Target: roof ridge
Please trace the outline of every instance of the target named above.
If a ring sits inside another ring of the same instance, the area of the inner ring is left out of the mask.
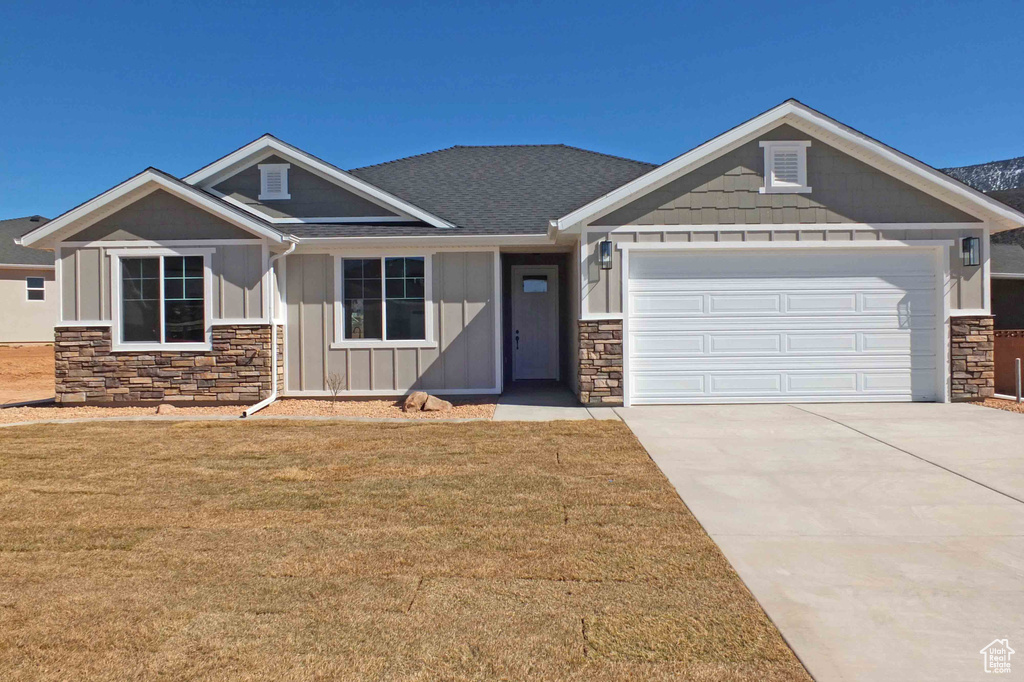
[[[42,221],[46,221],[50,220],[43,216],[36,214],[25,216],[15,218],[1,219],[0,218],[0,222],[10,222],[24,220],[29,220],[38,219]]]
[[[657,164],[600,152],[562,143],[539,143],[535,144],[509,144],[487,145],[453,145],[431,151],[407,156],[387,161],[351,169],[347,172],[354,173],[427,156],[456,149],[494,149],[517,148],[537,148],[546,147],[563,148],[598,156],[628,162],[653,168],[659,166]]]

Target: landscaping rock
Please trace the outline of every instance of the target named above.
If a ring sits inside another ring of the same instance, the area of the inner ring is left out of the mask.
[[[452,403],[433,396],[428,396],[422,407],[423,411],[431,412],[438,411],[446,411],[452,409]]]
[[[156,410],[156,415],[165,415],[172,414],[178,410],[175,406],[168,404],[160,404]]]
[[[415,391],[406,397],[402,408],[404,412],[411,412],[420,411],[429,397],[427,393],[420,391]]]

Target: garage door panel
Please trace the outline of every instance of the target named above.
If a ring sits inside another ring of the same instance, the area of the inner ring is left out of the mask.
[[[935,266],[931,252],[871,252],[871,257],[838,251],[814,253],[766,253],[759,251],[748,253],[632,253],[630,260],[628,337],[630,398],[633,403],[864,400],[936,400],[940,355]]]

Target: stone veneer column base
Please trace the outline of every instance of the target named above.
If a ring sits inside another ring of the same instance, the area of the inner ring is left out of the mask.
[[[59,327],[55,329],[55,362],[56,400],[57,404],[198,403],[254,403],[269,396],[272,388],[271,328],[268,324],[213,326],[210,351],[111,351],[111,327]],[[278,380],[283,376],[283,342],[279,344]],[[283,335],[279,326],[279,342]]]
[[[994,395],[995,391],[994,346],[994,321],[992,316],[953,317],[950,324],[951,362],[951,400],[955,402],[978,401]]]
[[[583,405],[615,406],[623,404],[623,346],[622,342],[623,326],[621,319],[579,321],[578,398]]]

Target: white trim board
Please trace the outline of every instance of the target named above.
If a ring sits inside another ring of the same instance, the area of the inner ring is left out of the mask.
[[[55,270],[55,264],[47,265],[16,264],[6,264],[0,263],[0,270],[6,269],[25,270]]]
[[[819,138],[824,134],[845,144],[844,152],[859,151],[862,160],[935,197],[981,218],[991,220],[1005,230],[1024,226],[1023,214],[948,176],[795,100],[791,99],[753,118],[677,157],[553,222],[559,231],[572,229],[630,199],[646,193],[723,155],[773,128],[787,123]]]
[[[106,215],[104,207],[117,204],[124,199],[136,200],[158,189],[162,189],[177,197],[222,219],[239,228],[275,243],[282,243],[290,238],[207,194],[155,169],[150,168],[96,197],[67,212],[16,240],[18,245],[44,247],[50,245],[62,230],[72,228],[72,234],[86,228]]]
[[[253,163],[275,153],[312,172],[320,174],[341,186],[365,194],[388,207],[411,216],[439,228],[451,228],[453,224],[339,168],[321,160],[271,135],[267,134],[187,176],[182,180],[191,185],[203,185],[204,189],[218,183],[241,168],[233,168],[246,162]]]

